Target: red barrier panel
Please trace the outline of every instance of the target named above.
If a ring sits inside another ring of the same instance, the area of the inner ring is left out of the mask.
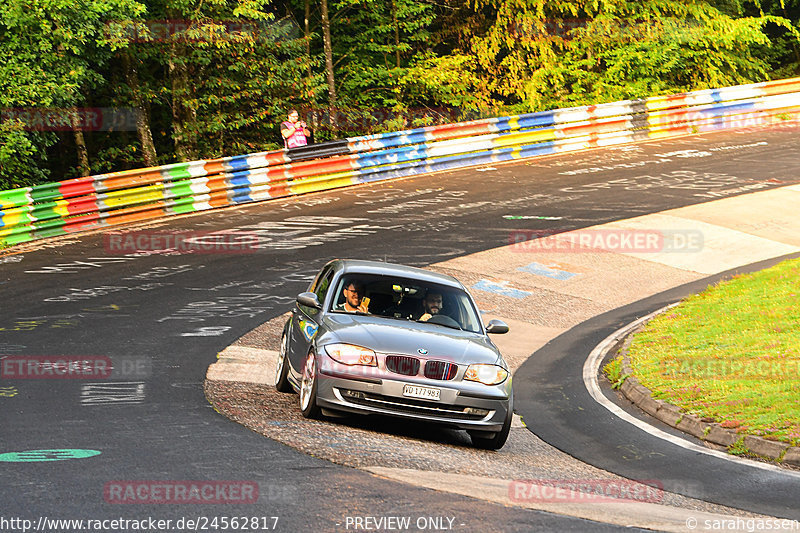
[[[91,194],[95,192],[94,185],[94,177],[88,176],[60,182],[59,191],[62,197],[66,199],[79,196]]]

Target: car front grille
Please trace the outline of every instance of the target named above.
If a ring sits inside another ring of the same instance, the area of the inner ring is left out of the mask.
[[[490,412],[489,410],[476,408],[451,405],[444,405],[433,402],[388,396],[345,389],[339,389],[342,396],[345,400],[354,404],[384,409],[400,413],[407,413],[435,417],[466,420],[479,420],[485,418]]]
[[[424,374],[426,378],[437,380],[452,380],[456,376],[458,369],[457,365],[444,361],[428,361],[425,365]]]
[[[385,361],[387,370],[399,374],[409,376],[414,376],[419,373],[420,365],[419,359],[413,357],[397,355],[387,355]]]

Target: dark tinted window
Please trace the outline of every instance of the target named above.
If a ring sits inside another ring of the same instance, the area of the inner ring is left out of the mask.
[[[333,267],[326,267],[314,281],[309,288],[309,292],[314,292],[317,296],[318,300],[322,306],[324,305],[325,297],[330,286],[331,281],[333,277]],[[298,304],[298,306],[306,315],[313,315],[319,312],[318,310]]]
[[[341,277],[336,287],[336,297],[332,299],[331,312],[344,312],[345,294],[344,290],[355,285],[363,288],[362,298],[368,299],[368,313],[398,320],[422,320],[431,323],[473,332],[481,332],[479,317],[467,294],[458,288],[401,277],[351,274]],[[426,304],[434,301],[440,306],[432,316]]]

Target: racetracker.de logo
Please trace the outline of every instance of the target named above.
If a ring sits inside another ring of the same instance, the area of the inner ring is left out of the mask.
[[[659,362],[660,374],[663,378],[683,382],[688,379],[705,379],[718,381],[729,380],[779,380],[785,383],[800,380],[800,359],[780,356],[773,360],[726,360],[711,358],[680,357],[673,360]]]
[[[133,108],[8,108],[0,110],[0,122],[19,121],[25,131],[71,131],[75,130],[84,131],[136,131],[137,122],[140,112]]]
[[[4,379],[106,379],[111,375],[113,367],[111,359],[105,356],[16,356],[10,355],[0,359],[0,376]]]
[[[531,480],[513,480],[509,486],[509,497],[512,502],[583,503],[606,503],[624,501],[631,501],[653,503],[661,503],[664,498],[663,484],[655,480],[648,480],[640,482],[629,480],[608,480],[592,479],[576,480],[535,479]]]
[[[104,498],[107,503],[114,504],[248,504],[257,503],[259,496],[259,485],[253,481],[185,481],[121,480],[108,482],[104,486]]]
[[[257,234],[238,232],[228,232],[222,233],[214,232],[182,231],[168,232],[136,231],[109,233],[104,234],[104,248],[107,253],[121,255],[133,253],[171,252],[181,254],[239,254],[254,253],[258,239]]]
[[[175,42],[198,43],[258,43],[285,41],[302,37],[298,24],[291,18],[286,17],[276,21],[250,20],[222,20],[208,19],[203,21],[180,19],[150,20],[121,20],[105,22],[104,33],[107,38],[138,43],[165,43]]]
[[[513,252],[524,253],[540,252],[571,253],[609,252],[620,253],[697,253],[703,250],[703,233],[699,230],[614,229],[587,229],[567,232],[556,230],[515,230],[509,233],[509,243]]]

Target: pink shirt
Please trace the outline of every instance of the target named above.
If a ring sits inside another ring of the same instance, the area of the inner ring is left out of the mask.
[[[293,148],[307,145],[307,139],[305,134],[303,128],[299,128],[294,131],[294,133],[287,138],[284,138],[286,148]],[[290,130],[295,125],[288,121],[282,122],[282,130]]]

